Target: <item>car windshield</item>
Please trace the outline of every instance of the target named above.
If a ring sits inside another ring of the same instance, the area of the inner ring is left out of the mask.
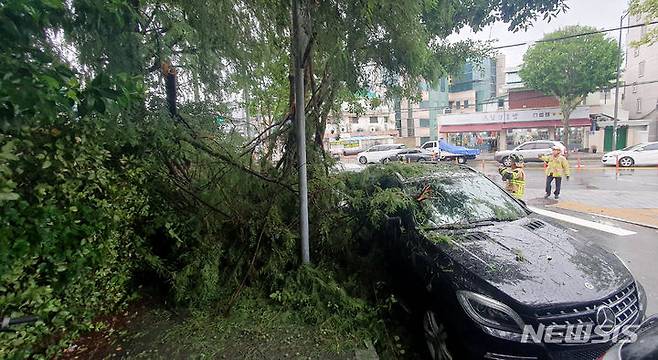
[[[476,174],[470,175],[456,174],[452,176],[438,177],[430,177],[414,180],[406,183],[404,189],[407,194],[419,200],[421,210],[417,217],[422,226],[429,227],[440,227],[456,224],[470,224],[487,221],[512,221],[523,217],[527,214],[523,207],[501,189],[483,176]]]
[[[621,150],[622,151],[630,151],[640,147],[644,145],[645,144],[638,144],[630,146],[629,146]]]

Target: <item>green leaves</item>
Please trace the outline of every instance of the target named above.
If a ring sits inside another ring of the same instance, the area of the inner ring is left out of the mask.
[[[631,16],[637,16],[646,23],[654,21],[658,18],[658,0],[632,0],[630,3],[629,12]],[[632,46],[637,47],[644,45],[654,45],[658,40],[658,29],[654,26],[648,28],[648,30],[639,40],[632,43]]]
[[[604,33],[598,33],[587,35],[580,34],[595,32],[596,28],[580,26],[570,26],[546,35],[543,40],[530,48],[524,56],[524,63],[519,75],[527,87],[558,97],[563,117],[563,124],[566,130],[569,126],[569,118],[571,113],[582,101],[588,94],[611,85],[611,81],[615,79],[618,63],[622,56],[615,41],[605,37]],[[569,137],[569,131],[565,131],[564,140],[568,147]]]
[[[546,35],[543,41],[536,44],[527,51],[524,57],[524,64],[521,70],[520,74],[525,84],[529,87],[557,97],[581,97],[609,85],[616,76],[617,63],[621,55],[614,40],[607,38],[601,33],[582,36],[577,35],[597,30],[591,27],[571,26]],[[561,39],[565,37],[571,38]]]

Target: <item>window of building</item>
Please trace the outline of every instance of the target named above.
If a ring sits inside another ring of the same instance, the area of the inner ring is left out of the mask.
[[[353,124],[358,124],[359,120],[358,117],[350,117],[350,122]]]
[[[430,141],[430,137],[421,137],[420,139],[420,143],[423,144],[429,141]]]
[[[461,103],[460,101],[456,101],[455,104],[456,109],[460,109],[461,107]]]
[[[370,117],[369,121],[371,125],[372,124],[377,124],[378,122],[378,117],[374,116],[375,117]]]
[[[505,100],[503,99],[498,99],[498,108],[504,108]]]
[[[638,98],[637,101],[636,107],[636,111],[637,113],[641,113],[642,111],[642,103],[641,98]]]
[[[428,119],[419,119],[419,126],[422,128],[429,128],[430,126],[430,120]]]
[[[429,101],[421,101],[419,105],[420,108],[423,109],[428,109],[429,107]]]
[[[453,101],[449,101],[448,107],[449,109],[453,109],[454,105],[454,102]]]
[[[469,100],[464,100],[464,108],[467,109],[469,108]]]
[[[633,83],[632,87],[632,91],[633,93],[637,93],[638,89],[638,87],[637,83]]]
[[[640,51],[639,47],[635,47],[637,48],[634,48],[634,57],[638,57],[640,53]]]
[[[645,61],[641,61],[639,64],[638,76],[641,77],[645,76],[644,75],[645,69]]]

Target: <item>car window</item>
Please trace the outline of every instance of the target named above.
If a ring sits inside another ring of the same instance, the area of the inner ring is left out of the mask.
[[[405,192],[416,199],[428,185],[430,189],[430,197],[420,203],[420,210],[417,214],[417,219],[420,224],[431,227],[452,224],[463,224],[488,220],[511,221],[526,216],[525,210],[508,194],[484,176],[478,174],[470,175],[459,174],[459,176],[428,178],[414,180],[405,184]]]
[[[413,154],[421,153],[421,151],[416,149],[414,150],[408,150],[408,152],[406,153]]]
[[[434,147],[434,142],[429,142],[425,144],[421,147],[425,149],[429,148]]]
[[[554,145],[553,143],[543,142],[541,143],[536,143],[536,149],[551,149]]]
[[[524,144],[518,147],[517,150],[530,150],[535,148],[535,144],[533,143],[526,143],[528,144]]]
[[[644,151],[658,150],[658,143],[654,143],[656,144],[651,144],[646,146],[645,148],[644,146]]]

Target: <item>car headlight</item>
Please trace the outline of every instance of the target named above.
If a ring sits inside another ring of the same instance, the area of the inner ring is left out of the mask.
[[[498,337],[510,340],[520,341],[521,336],[525,324],[519,315],[507,305],[483,295],[468,291],[457,291],[457,297],[459,302],[464,310],[470,318],[480,325],[488,334]]]

